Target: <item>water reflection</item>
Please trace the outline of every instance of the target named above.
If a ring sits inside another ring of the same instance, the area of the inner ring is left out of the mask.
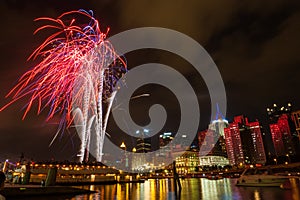
[[[255,190],[254,193],[254,200],[261,200],[260,194],[258,190]]]
[[[233,196],[232,195],[231,188],[231,184],[229,179],[211,180],[205,179],[201,179],[201,183],[202,199],[228,199]]]
[[[167,200],[183,199],[181,200],[190,199],[225,199],[223,200],[232,199],[237,199],[235,200],[243,199],[266,200],[282,200],[287,199],[296,200],[300,200],[299,195],[299,181],[290,189],[283,189],[275,187],[236,187],[235,185],[236,179],[226,179],[214,180],[191,178],[193,179],[187,179],[181,180],[182,188],[180,195],[176,198],[172,179],[161,179],[157,180],[153,179],[148,180],[143,183],[131,183],[123,184],[105,185],[85,186],[85,188],[94,189],[97,193],[89,195],[79,195],[72,198],[72,200],[92,200],[97,199],[104,200],[108,199],[125,200],[145,199],[146,200],[162,200],[169,199]]]

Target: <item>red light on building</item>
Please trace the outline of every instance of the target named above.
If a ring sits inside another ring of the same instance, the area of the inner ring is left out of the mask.
[[[215,134],[213,130],[207,129],[209,130],[202,131],[198,133],[198,140],[200,151],[199,150],[200,156],[212,155],[212,151],[216,142]]]
[[[230,124],[229,127],[225,128],[224,131],[226,144],[226,148],[229,161],[231,165],[235,165],[244,164],[244,158],[241,140],[240,134],[239,127],[238,123],[235,122]]]
[[[285,156],[286,154],[290,155],[294,155],[295,154],[295,150],[292,141],[292,137],[289,124],[288,117],[286,114],[282,114],[279,118],[276,124],[270,124],[270,128],[272,136],[272,138],[276,154],[276,156]]]
[[[298,135],[299,141],[300,139],[300,110],[293,112],[292,115],[292,119],[295,125],[296,131]]]
[[[252,137],[254,148],[254,152],[252,152],[252,156],[254,157],[254,160],[256,164],[265,164],[266,162],[266,158],[264,146],[262,137],[260,125],[258,121],[254,122],[252,122],[248,123],[249,129],[250,127],[250,132]]]
[[[281,132],[282,133],[286,135],[291,135],[290,129],[289,127],[288,116],[285,114],[283,115],[278,119],[278,123],[277,123]]]
[[[234,118],[234,122],[240,124],[248,124],[248,118],[246,117],[243,116],[245,115],[238,115],[240,116],[235,116]]]
[[[271,133],[274,146],[275,150],[275,152],[277,156],[284,155],[284,147],[282,139],[281,132],[279,128],[278,124],[270,124],[270,129]]]

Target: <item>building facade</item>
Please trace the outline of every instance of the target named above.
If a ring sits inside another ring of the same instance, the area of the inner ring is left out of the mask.
[[[289,155],[294,156],[296,153],[294,144],[292,140],[292,136],[288,116],[287,114],[283,114],[278,118],[277,123],[271,124],[270,125],[270,129],[272,136],[275,152],[277,157],[281,156],[285,156]]]
[[[293,112],[292,113],[292,119],[295,125],[297,135],[300,141],[300,110],[297,111]]]
[[[263,141],[261,127],[259,122],[250,122],[249,124],[248,122],[249,129],[250,127],[250,132],[252,137],[254,148],[254,154],[253,159],[254,157],[254,163],[257,164],[265,164],[267,160]]]
[[[234,117],[234,122],[229,124],[229,127],[224,129],[226,145],[228,158],[231,165],[257,164],[262,164],[262,165],[266,163],[266,157],[265,153],[263,140],[262,136],[261,127],[258,121],[254,122],[249,122],[247,117],[241,116]]]
[[[227,153],[230,165],[242,165],[245,163],[243,150],[242,147],[242,142],[241,140],[239,128],[239,124],[235,122],[229,124],[229,127],[225,128],[224,130],[226,145]]]

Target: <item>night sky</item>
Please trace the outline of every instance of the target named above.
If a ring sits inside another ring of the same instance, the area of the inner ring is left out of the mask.
[[[2,0],[0,4],[1,27],[0,38],[1,58],[0,69],[1,73],[0,108],[10,101],[4,97],[24,72],[34,66],[35,61],[26,61],[28,57],[45,38],[44,34],[33,35],[34,30],[42,24],[32,21],[42,16],[56,17],[66,11],[82,9],[93,10],[95,18],[99,20],[101,28],[104,32],[110,26],[109,36],[132,28],[152,26],[169,28],[183,33],[198,41],[209,53],[217,65],[224,81],[228,100],[226,118],[230,121],[237,115],[244,114],[252,120],[258,119],[264,122],[266,118],[266,108],[274,103],[285,105],[290,101],[295,109],[300,109],[299,75],[300,59],[299,53],[300,41],[300,2],[296,0],[255,0],[241,1],[237,0],[215,1],[205,1],[143,0],[120,1],[112,0],[90,0],[88,4],[83,0],[46,0],[42,1],[26,0]],[[79,141],[74,129],[67,130],[56,140],[52,146],[48,147],[57,129],[58,116],[49,122],[45,122],[47,113],[36,116],[36,109],[32,110],[24,121],[21,120],[26,99],[19,101],[0,113],[0,161],[9,158],[13,160],[18,158],[22,152],[29,158],[37,160],[48,160],[52,158],[58,160],[73,160]],[[206,129],[210,119],[210,102],[207,89],[203,81],[186,61],[168,52],[155,50],[140,50],[125,55],[129,69],[141,64],[151,62],[157,62],[171,66],[178,70],[190,81],[198,96],[201,112],[201,121],[199,125],[199,130]],[[149,121],[147,114],[148,108],[154,103],[165,105],[170,117],[162,131],[176,131],[179,116],[177,102],[166,88],[159,87],[155,85],[149,85],[141,88],[135,94],[148,93],[152,95],[148,98],[141,98],[130,103],[133,119],[141,125],[146,125]],[[133,144],[132,139],[126,138],[116,127],[111,117],[108,130],[117,144],[122,140],[126,141],[129,146]]]

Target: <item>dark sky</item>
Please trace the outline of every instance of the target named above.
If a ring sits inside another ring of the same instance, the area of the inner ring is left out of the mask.
[[[34,65],[33,61],[26,62],[29,55],[44,39],[43,34],[34,36],[33,31],[41,25],[33,19],[43,16],[56,17],[66,11],[82,9],[93,10],[103,30],[110,26],[110,36],[128,29],[147,26],[163,27],[179,31],[198,41],[209,53],[219,68],[225,84],[228,103],[226,117],[230,122],[235,115],[245,114],[252,120],[264,120],[266,107],[276,103],[281,105],[291,102],[296,110],[300,108],[299,77],[300,58],[299,54],[300,38],[300,12],[298,0],[252,0],[245,1],[233,0],[219,1],[215,0],[205,1],[143,0],[120,1],[112,0],[92,0],[87,3],[83,0],[48,0],[40,1],[21,0],[3,0],[0,4],[1,27],[0,38],[1,58],[0,69],[1,73],[0,107],[10,100],[4,97],[24,72]],[[45,122],[46,112],[39,116],[35,116],[34,109],[23,122],[21,119],[26,99],[16,103],[0,113],[0,161],[6,158],[17,158],[23,151],[26,157],[38,160],[47,160],[51,158],[62,160],[72,159],[76,153],[78,138],[74,131],[66,131],[50,148],[48,146],[57,129],[56,118],[49,122]],[[206,87],[202,79],[197,77],[189,64],[171,53],[152,50],[154,51],[138,51],[126,54],[129,70],[137,65],[153,61],[169,65],[180,71],[189,79],[199,98],[201,113],[201,120],[199,130],[205,128],[209,122],[210,110],[210,103]],[[151,92],[151,98],[137,101],[131,104],[136,121],[142,125],[147,123],[147,118],[143,119],[147,112],[147,108],[153,103],[170,104],[165,100],[170,98],[158,98],[163,94],[173,96],[161,88],[154,86],[146,86],[136,93]],[[166,126],[163,131],[172,131],[177,128],[176,124],[178,115],[176,108],[170,106],[168,110],[174,118]],[[109,123],[108,132],[117,132],[113,122]]]

